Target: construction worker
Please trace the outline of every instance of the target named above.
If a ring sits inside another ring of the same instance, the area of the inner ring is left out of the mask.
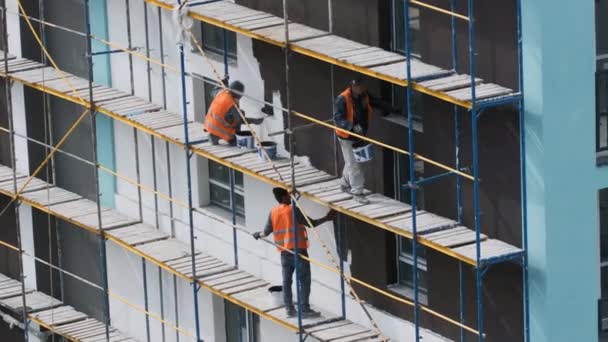
[[[365,136],[368,130],[373,110],[372,108],[378,107],[385,116],[391,113],[398,113],[399,110],[368,94],[366,86],[362,78],[355,78],[350,83],[348,87],[336,98],[334,108],[334,122],[337,127]],[[352,194],[357,202],[368,205],[369,201],[364,194],[364,176],[361,163],[356,162],[353,153],[353,147],[359,145],[363,146],[364,142],[360,139],[343,132],[336,130],[344,160],[344,166],[342,174],[341,185],[342,191]]]
[[[274,241],[281,255],[282,275],[283,279],[282,286],[284,303],[289,317],[295,317],[297,314],[292,299],[292,276],[295,270],[294,249],[295,238],[293,235],[294,226],[293,221],[293,213],[290,194],[284,189],[280,188],[274,188],[273,191],[275,198],[279,204],[272,209],[269,215],[264,231],[253,233],[253,236],[256,240],[274,234]],[[308,318],[320,316],[320,313],[311,309],[309,303],[309,299],[311,287],[311,276],[310,265],[308,261],[300,258],[299,261],[300,266],[301,298],[302,317]],[[308,256],[307,249],[309,245],[306,228],[307,220],[300,210],[296,209],[295,215],[298,226],[298,244],[297,246],[299,255]],[[332,220],[337,212],[330,210],[325,217],[317,219],[309,219],[313,226],[315,227]]]
[[[205,127],[209,134],[212,145],[218,145],[220,138],[232,146],[236,145],[236,140],[235,136],[236,132],[240,130],[241,120],[241,116],[238,111],[240,100],[244,91],[244,84],[239,81],[235,81],[230,84],[229,90],[220,90],[214,98],[210,106],[205,119]],[[263,122],[265,118],[254,118],[246,117],[247,123],[259,125]],[[240,111],[244,114],[243,110]]]

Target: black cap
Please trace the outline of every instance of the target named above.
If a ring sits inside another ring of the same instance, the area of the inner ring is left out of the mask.
[[[360,76],[356,76],[356,77],[352,79],[351,84],[352,85],[361,85],[365,84],[365,83],[364,79]]]
[[[283,197],[288,195],[288,191],[284,189],[279,187],[276,187],[272,190],[276,200],[278,201],[276,202],[281,202],[281,201]]]
[[[232,81],[234,82],[230,83],[230,90],[237,93],[239,95],[243,93],[245,88],[243,83],[239,81]]]

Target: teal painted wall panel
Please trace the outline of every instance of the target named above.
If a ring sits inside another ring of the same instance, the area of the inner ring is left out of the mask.
[[[112,119],[104,115],[97,115],[97,133],[98,157],[99,163],[115,171],[114,136],[113,123]],[[91,0],[89,3],[91,18],[91,31],[93,35],[103,39],[109,40],[107,14],[107,7],[106,0]],[[95,82],[108,86],[112,85],[111,74],[111,67],[109,55],[98,55],[93,58],[93,73]],[[99,177],[102,204],[107,207],[114,208],[115,204],[116,181],[113,175],[107,173],[100,170]],[[108,50],[108,46],[96,40],[92,40],[92,50],[95,52]]]
[[[595,92],[594,1],[587,1],[558,5],[552,0],[522,0],[525,105],[527,178],[528,192],[528,213],[530,316],[531,342],[565,342],[575,341],[594,342],[598,340],[597,301],[599,297],[599,236],[597,191],[601,185],[607,183],[606,170],[595,167]]]

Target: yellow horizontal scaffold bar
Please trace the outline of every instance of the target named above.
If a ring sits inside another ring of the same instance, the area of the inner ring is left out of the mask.
[[[311,116],[292,110],[292,114],[304,119],[331,129],[348,133],[363,140],[391,150],[408,156],[410,152],[404,149],[393,146],[374,139],[351,132],[348,132],[334,125],[319,120]],[[175,73],[179,73],[178,68],[150,57],[138,52],[130,50],[125,47],[113,42],[103,39],[91,35],[91,38],[111,47],[129,54],[159,66]],[[474,180],[474,177],[471,175],[425,157],[419,154],[415,154],[415,157],[430,164],[470,180]],[[21,13],[21,17],[26,17],[31,20],[36,20],[41,24],[60,29],[70,30],[70,29],[45,21],[41,21]],[[82,101],[90,107],[94,106],[89,102],[85,101],[79,96],[77,97],[81,101],[76,103],[82,104]],[[26,81],[14,79],[22,83],[27,84],[31,87],[34,87]],[[285,112],[287,111],[284,108],[278,108]],[[57,93],[53,95],[59,96]],[[2,74],[0,69],[0,75]]]
[[[107,239],[126,250],[175,275],[180,278],[190,282],[194,281],[192,277],[187,276],[175,270],[166,264],[136,249],[119,238],[112,235],[111,231],[105,233]],[[47,207],[39,203],[20,197],[23,202],[37,209],[73,224],[78,227],[95,234],[100,234],[99,230],[95,227],[91,227],[70,219],[51,210]],[[406,305],[413,306],[413,302],[407,300],[391,294],[388,292],[355,277],[344,275],[346,281],[352,282],[365,287],[370,290]],[[100,166],[101,169],[119,177],[124,180],[143,189],[144,191],[153,193],[166,198],[179,206],[187,208],[185,203],[160,192],[151,189],[125,176],[117,174],[104,166]],[[211,292],[251,311],[264,316],[260,310],[204,284],[203,282],[199,282],[200,285]],[[475,334],[479,334],[476,330],[444,315],[427,307],[420,305],[421,310],[445,321]],[[301,258],[308,261],[314,265],[336,274],[340,275],[340,270],[325,264],[315,259],[309,257],[301,256]],[[220,221],[228,227],[233,227],[238,229],[243,233],[249,233],[249,230],[242,226],[233,224],[219,217],[209,216],[213,219]],[[264,317],[293,331],[297,331],[297,327],[289,325],[288,323],[278,320],[272,316]],[[4,194],[8,196],[14,196],[11,192],[0,189],[0,193]],[[0,241],[0,245],[4,245],[15,250],[19,250],[15,247],[7,244]],[[268,243],[280,248],[281,247],[268,240],[264,240]],[[119,298],[118,301],[125,301],[124,298]],[[111,292],[111,296],[116,297]],[[138,309],[136,306],[131,307]]]
[[[412,233],[399,229],[393,227],[339,206],[334,205],[321,200],[314,196],[304,192],[302,195],[314,202],[330,208],[369,224],[407,238],[412,239],[413,237]],[[189,149],[195,154],[233,169],[251,177],[276,187],[291,189],[288,185],[282,183],[270,178],[261,175],[248,169],[200,149],[190,146]],[[169,137],[109,110],[99,106],[96,111],[103,114],[111,118],[128,126],[136,128],[142,132],[179,146],[184,147],[184,143]],[[418,241],[423,245],[470,265],[475,266],[476,264],[475,260],[454,252],[450,249],[437,244],[418,236]],[[10,78],[27,86],[75,103],[79,103],[79,101],[71,96],[42,85],[29,82],[9,76]],[[0,72],[0,76],[5,76],[3,72]]]
[[[300,54],[369,76],[378,79],[397,85],[405,87],[409,85],[413,89],[419,92],[459,106],[468,109],[473,107],[471,102],[457,99],[442,92],[433,90],[422,86],[415,82],[408,83],[408,81],[380,73],[368,68],[363,67],[339,60],[330,56],[305,48],[296,44],[289,44],[266,37],[249,30],[243,29],[238,27],[195,12],[189,12],[189,16],[196,20],[203,22],[258,40],[265,42],[272,45],[284,48],[289,47],[289,49]],[[158,0],[143,0],[149,3],[168,10],[173,10],[173,6]]]

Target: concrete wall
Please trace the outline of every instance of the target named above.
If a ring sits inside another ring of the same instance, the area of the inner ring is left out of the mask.
[[[257,98],[266,98],[281,104],[280,87],[268,87],[260,69],[260,58],[254,53],[257,43],[239,35],[238,40],[237,62],[229,64],[231,79],[238,79],[245,83],[247,94]],[[255,241],[248,234],[239,234],[239,252],[240,268],[273,282],[280,282],[280,269],[279,260],[275,249]],[[231,229],[196,214],[197,247],[230,263],[233,259]],[[245,224],[253,231],[262,229],[268,210],[275,204],[268,185],[245,176]],[[334,274],[314,267],[313,297],[312,303],[324,309],[338,312],[340,307],[338,277]],[[117,171],[125,176],[135,178],[134,147],[131,143],[133,134],[131,129],[117,123],[115,127],[116,140],[124,147],[116,151]],[[186,188],[184,151],[171,145],[170,149],[173,193],[175,197],[185,201]],[[396,340],[405,340],[413,334],[411,324],[387,313],[372,309],[385,332]],[[126,46],[124,3],[110,1],[108,9],[110,16],[110,39]],[[137,212],[137,190],[132,186],[118,179],[116,203],[118,209],[135,216]],[[152,185],[151,140],[149,136],[139,135],[139,145],[141,181],[148,186]],[[177,50],[174,44],[175,34],[169,13],[163,12],[161,16],[164,28],[166,63],[174,66],[178,65]],[[112,77],[114,87],[129,90],[128,59],[123,55],[112,55]],[[193,174],[198,175],[193,181],[195,203],[205,203],[207,193],[206,161],[200,160],[193,164]],[[181,99],[178,76],[167,70],[168,108],[175,112],[181,112]],[[159,192],[168,193],[166,158],[164,144],[156,141],[156,153]],[[206,60],[196,53],[187,53],[187,70],[210,78],[215,78],[211,67]],[[144,62],[134,59],[133,68],[136,81],[135,94],[147,99],[146,66]],[[283,329],[262,320],[262,341],[284,340],[287,332]],[[159,49],[156,11],[149,11],[152,58],[159,58]],[[188,117],[202,118],[200,93],[191,94],[192,80],[188,79],[188,90],[191,100],[188,106]],[[275,115],[258,128],[258,133],[265,138],[269,132],[281,130],[284,126],[282,115]],[[162,104],[160,74],[159,67],[153,65],[151,70],[153,101]],[[143,192],[144,220],[154,225],[156,216],[152,213],[154,200],[152,194]],[[144,321],[140,317],[132,320],[114,320],[120,327],[141,334]],[[127,294],[134,281],[111,276],[110,287]],[[364,324],[369,324],[362,311],[353,302],[348,301],[349,319]],[[131,3],[132,27],[143,27],[143,6]],[[160,221],[160,228],[170,233],[171,229],[167,216],[169,203],[159,198],[159,206],[164,214]],[[223,327],[211,326],[206,321],[203,325],[203,335],[207,338],[220,338]],[[245,98],[241,105],[248,115],[259,116],[261,105]],[[335,245],[334,230],[328,225],[318,230],[330,247]],[[188,227],[178,222],[175,228],[176,236],[183,241],[188,241]],[[145,37],[142,30],[133,30],[133,46],[143,46]],[[326,211],[313,203],[304,203],[312,216],[320,216]],[[223,75],[222,57],[210,55],[211,64],[219,73]],[[326,260],[319,244],[313,243],[310,255],[321,260]],[[181,317],[191,317],[192,311],[180,304],[180,327],[189,324],[181,321]],[[175,217],[182,222],[187,222],[187,212],[181,208],[175,207]],[[139,272],[140,264],[134,260],[129,267],[129,272]],[[179,297],[190,298],[189,288],[180,288]],[[201,317],[209,316],[204,308],[209,306],[208,302],[204,302],[201,311]],[[158,289],[150,289],[150,299],[158,295]],[[172,312],[170,300],[165,304],[165,312]],[[125,272],[119,265],[112,263],[110,267]],[[162,288],[165,295],[171,291],[171,286]],[[426,339],[433,340],[438,338],[429,334]],[[282,145],[282,137],[274,139]],[[203,302],[207,295],[200,295]],[[126,322],[139,322],[134,325]],[[208,209],[218,213],[217,209]]]

